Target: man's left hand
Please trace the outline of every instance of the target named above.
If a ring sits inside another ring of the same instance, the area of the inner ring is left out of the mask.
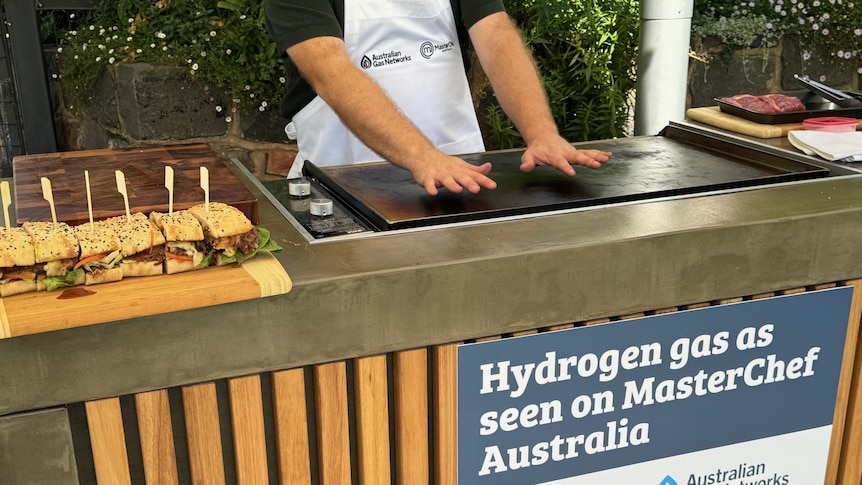
[[[579,165],[595,169],[608,161],[613,153],[594,149],[579,150],[557,134],[534,140],[529,144],[521,158],[520,171],[529,172],[539,165],[547,165],[555,167],[567,175],[572,176],[576,173],[572,165]]]

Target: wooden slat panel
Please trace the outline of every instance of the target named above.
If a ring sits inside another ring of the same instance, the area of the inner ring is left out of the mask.
[[[136,410],[146,484],[153,485],[173,485],[178,483],[177,468],[169,403],[167,390],[159,390],[135,395]]]
[[[118,485],[131,484],[130,474],[119,398],[111,398],[85,403],[90,438],[97,481],[100,485]]]
[[[395,418],[396,462],[396,480],[399,485],[419,485],[428,483],[429,475],[429,465],[427,377],[427,352],[425,348],[394,353]]]
[[[218,406],[215,385],[211,383],[185,387],[182,390],[188,445],[188,450],[192,483],[203,485],[225,485],[224,466],[218,412]]]
[[[840,380],[838,389],[829,456],[825,483],[841,485],[859,485],[862,481],[862,341],[859,337],[862,312],[862,279],[850,282],[854,288]]]
[[[433,383],[434,403],[432,408],[434,445],[434,476],[436,485],[457,485],[457,344],[434,346],[432,352],[434,369],[433,376]]]
[[[309,450],[304,373],[300,368],[272,373],[272,387],[276,441],[278,456],[279,484],[284,485],[311,485],[310,455]]]
[[[228,385],[230,399],[231,419],[237,478],[238,485],[267,485],[269,481],[267,467],[267,458],[262,399],[259,374],[245,377],[230,379]]]
[[[356,359],[354,363],[355,407],[357,438],[359,485],[376,485],[390,482],[389,408],[388,403],[388,385],[386,356],[382,355]]]
[[[317,430],[318,457],[321,485],[341,485],[351,483],[350,454],[346,368],[344,361],[327,364],[318,365],[313,368]]]

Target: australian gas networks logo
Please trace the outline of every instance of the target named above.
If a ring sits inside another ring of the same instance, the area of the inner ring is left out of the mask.
[[[365,70],[375,67],[383,67],[408,63],[412,61],[412,57],[399,50],[391,50],[387,52],[377,53],[372,53],[364,55],[360,61],[360,66]]]
[[[455,45],[453,41],[435,43],[430,41],[426,41],[421,44],[419,49],[420,55],[426,59],[430,59],[436,52],[448,52],[453,50]]]
[[[669,475],[665,476],[657,485],[787,485],[791,484],[789,474],[767,472],[765,463],[755,464],[742,463],[733,468],[722,468],[705,473],[691,473],[681,481]]]

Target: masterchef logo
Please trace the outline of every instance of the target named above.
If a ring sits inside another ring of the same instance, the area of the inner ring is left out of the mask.
[[[447,52],[453,50],[455,43],[451,41],[440,43],[435,43],[428,41],[421,43],[419,50],[421,55],[426,59],[430,59],[435,52]]]
[[[412,57],[404,54],[400,51],[393,50],[388,52],[367,54],[363,56],[360,62],[360,66],[364,69],[383,67],[406,63],[412,61]]]

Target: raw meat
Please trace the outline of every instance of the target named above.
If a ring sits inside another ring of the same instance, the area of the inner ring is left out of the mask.
[[[759,113],[774,113],[800,111],[804,111],[806,108],[799,98],[780,94],[770,94],[757,96],[748,94],[742,94],[731,97],[720,98],[721,101],[747,110]]]

